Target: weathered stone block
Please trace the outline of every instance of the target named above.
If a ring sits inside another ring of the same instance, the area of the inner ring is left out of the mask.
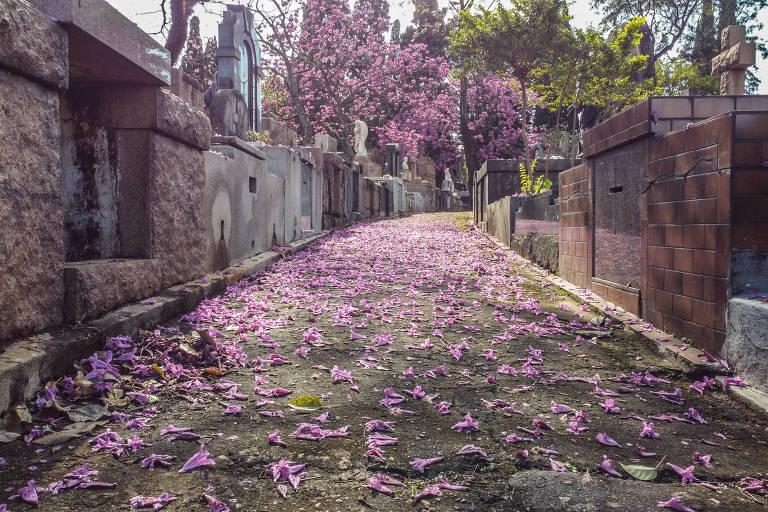
[[[215,94],[209,108],[211,119],[212,128],[215,135],[222,136],[234,136],[243,139],[247,139],[247,135],[249,128],[249,112],[245,99],[240,91],[233,89],[219,89]]]
[[[712,59],[712,76],[718,76],[730,70],[734,70],[745,69],[755,64],[755,56],[756,48],[754,43],[738,43]]]
[[[3,319],[0,323],[0,340],[18,337],[62,321],[61,304],[63,293],[61,266],[63,260],[61,178],[59,150],[59,101],[57,92],[0,69],[0,226],[0,272],[3,276],[3,284],[0,288],[0,309]]]
[[[66,88],[68,84],[68,71],[67,67],[68,51],[66,31],[54,23],[46,16],[24,0],[0,0],[0,64],[21,74],[41,81],[54,88]]]
[[[728,301],[726,322],[727,332],[722,352],[722,356],[734,365],[737,372],[755,384],[768,385],[768,305],[758,300],[751,300],[744,298],[733,298]]]
[[[186,103],[199,110],[204,110],[205,107],[203,98],[204,86],[194,78],[178,68],[172,68],[171,73],[171,92],[182,99]]]
[[[317,134],[314,138],[314,144],[316,148],[320,148],[324,152],[331,153],[335,153],[337,150],[337,140],[329,134]]]
[[[92,261],[70,262],[64,265],[65,294],[64,301],[64,321],[71,323],[96,317],[122,304],[148,297],[160,291],[160,278],[164,263],[158,260],[96,260]]]
[[[731,25],[724,28],[721,33],[721,49],[724,50],[732,47],[739,43],[744,43],[746,40],[746,26],[742,25]]]
[[[105,126],[113,128],[138,129],[151,129],[201,150],[206,150],[210,148],[211,128],[210,121],[204,112],[186,103],[179,97],[173,94],[169,90],[155,87],[110,88],[99,90],[98,117]]]
[[[150,207],[151,258],[163,260],[162,287],[200,277],[203,273],[205,257],[205,202],[204,191],[205,181],[204,158],[202,152],[162,135],[153,133],[150,139],[150,188],[152,196]]]

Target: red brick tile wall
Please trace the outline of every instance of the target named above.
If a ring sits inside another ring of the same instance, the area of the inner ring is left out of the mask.
[[[733,217],[732,221],[733,251],[768,251],[768,113],[764,112],[754,113],[740,112],[734,114],[734,148],[732,176],[732,191],[733,195],[732,212]]]
[[[592,197],[591,190],[590,169],[585,163],[560,173],[560,250],[559,273],[561,277],[585,289],[590,287],[592,270],[591,209]]]
[[[656,326],[675,335],[693,340],[696,345],[714,353],[719,353],[725,338],[725,310],[727,301],[730,254],[731,184],[731,154],[733,143],[734,116],[724,115],[695,124],[685,130],[674,132],[650,141],[648,169],[649,181],[643,204],[643,234],[647,242],[647,262],[642,282],[643,316]]]

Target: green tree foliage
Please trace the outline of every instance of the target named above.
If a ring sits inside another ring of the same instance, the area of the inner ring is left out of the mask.
[[[413,43],[426,44],[428,54],[433,57],[445,57],[448,44],[449,31],[445,23],[446,9],[438,6],[437,0],[412,0],[414,11],[412,25],[408,26],[400,38],[400,43],[403,47]]]
[[[210,85],[216,72],[215,52],[217,45],[215,38],[209,39],[204,48],[200,34],[199,17],[193,16],[190,20],[189,29],[190,29],[185,51],[181,61],[181,69],[190,76],[198,81],[201,87],[206,88]]]
[[[501,72],[507,72],[520,82],[522,101],[522,134],[526,169],[531,169],[531,150],[528,138],[528,94],[537,70],[549,63],[561,58],[561,51],[567,44],[569,30],[567,4],[560,0],[511,0],[509,9],[499,6],[492,10],[483,8],[477,16],[464,9],[460,15],[458,28],[451,32],[450,45],[451,53],[459,58],[465,68],[485,69]]]

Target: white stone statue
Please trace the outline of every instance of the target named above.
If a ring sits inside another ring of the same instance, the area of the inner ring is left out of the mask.
[[[368,135],[368,126],[364,121],[360,120],[356,120],[354,123],[354,133],[355,139],[354,148],[356,157],[367,157],[368,154],[365,146],[365,142]]]

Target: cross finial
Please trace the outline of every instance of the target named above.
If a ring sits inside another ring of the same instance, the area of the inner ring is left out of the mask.
[[[745,93],[745,76],[747,68],[755,64],[756,49],[755,44],[746,42],[746,27],[742,25],[732,25],[723,29],[721,36],[721,53],[712,59],[712,75],[720,78],[720,95],[740,95]]]

